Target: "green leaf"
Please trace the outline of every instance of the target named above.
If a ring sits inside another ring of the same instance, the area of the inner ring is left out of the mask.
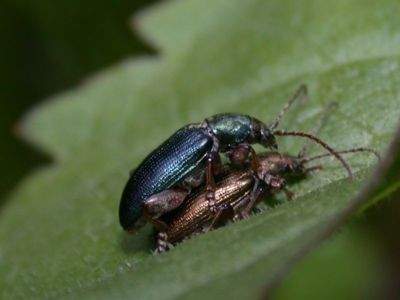
[[[298,264],[291,271],[288,267],[288,275],[275,290],[268,292],[273,295],[273,299],[328,299],[349,298],[354,299],[377,298],[392,293],[392,281],[398,279],[392,274],[396,268],[391,258],[398,253],[396,241],[399,218],[399,205],[400,189],[398,188],[400,181],[400,128],[397,132],[397,138],[392,145],[386,159],[380,166],[375,175],[381,174],[369,182],[375,187],[363,189],[373,191],[370,197],[373,201],[369,201],[368,206],[379,199],[388,197],[379,203],[379,209],[372,208],[368,210],[362,218],[357,218],[342,232],[326,243]],[[397,191],[393,191],[397,185]]]
[[[324,171],[292,187],[298,197],[292,202],[286,202],[246,220],[189,240],[168,253],[158,256],[152,256],[152,232],[149,226],[136,235],[127,237],[118,224],[117,211],[120,195],[130,169],[137,165],[145,155],[183,124],[198,121],[217,112],[235,111],[252,115],[270,122],[300,83],[307,83],[310,93],[309,103],[298,105],[287,114],[281,128],[312,131],[326,103],[336,101],[339,105],[319,136],[338,149],[367,145],[383,152],[394,133],[400,110],[400,22],[398,1],[287,1],[188,1],[164,2],[135,20],[143,36],[154,43],[160,50],[160,56],[128,60],[103,72],[74,89],[46,102],[31,113],[24,122],[26,138],[54,156],[54,163],[30,175],[14,192],[0,214],[0,289],[4,298],[59,297],[63,296],[95,298],[102,297],[169,298],[219,295],[225,298],[236,296],[258,296],[264,285],[274,279],[288,260],[292,258],[334,219],[353,204],[352,199],[363,184],[376,160],[368,155],[355,155],[347,157],[357,175],[355,182],[349,182],[344,171],[336,161],[327,161]],[[304,142],[294,138],[280,138],[279,142],[283,150],[296,154]],[[313,146],[312,153],[320,153],[321,149]]]
[[[375,234],[366,230],[360,230],[360,226],[348,226],[350,227],[322,245],[321,248],[314,252],[302,262],[298,264],[274,294],[274,299],[368,299],[377,298],[381,291],[379,289],[390,269],[385,264],[385,254],[378,243],[376,238],[370,238]]]

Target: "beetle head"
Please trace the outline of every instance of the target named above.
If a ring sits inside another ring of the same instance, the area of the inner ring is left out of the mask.
[[[300,159],[296,157],[287,154],[283,154],[278,152],[268,152],[262,154],[259,156],[260,170],[261,174],[264,173],[268,173],[274,175],[279,175],[300,176],[304,174],[305,172],[304,162]],[[261,178],[264,175],[260,175]]]
[[[252,130],[253,142],[258,143],[267,148],[274,150],[278,150],[278,146],[274,135],[271,129],[265,124],[259,120],[254,118],[253,117],[252,124]]]

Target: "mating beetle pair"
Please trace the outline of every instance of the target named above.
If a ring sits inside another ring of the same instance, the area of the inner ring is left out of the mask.
[[[277,150],[276,136],[298,136],[308,138],[321,145],[340,161],[352,177],[350,168],[343,158],[328,145],[313,135],[302,132],[288,132],[275,130],[284,114],[295,100],[306,95],[306,88],[303,84],[293,96],[273,123],[269,126],[257,119],[246,115],[238,114],[219,114],[207,119],[201,123],[187,125],[180,129],[146,157],[142,163],[132,172],[123,192],[119,209],[120,224],[126,231],[132,231],[140,227],[146,220],[150,221],[159,228],[164,225],[157,219],[162,215],[179,207],[188,196],[192,187],[199,186],[206,177],[207,201],[210,210],[215,212],[215,189],[213,169],[217,164],[219,157],[219,153],[235,152],[236,147],[241,147],[252,152],[251,144],[257,143],[267,148]]]
[[[209,211],[205,191],[193,194],[173,214],[161,217],[166,221],[167,226],[165,230],[158,232],[156,242],[156,252],[160,253],[168,250],[175,244],[196,234],[208,231],[228,221],[233,221],[247,218],[251,212],[261,200],[269,197],[280,191],[284,191],[289,199],[294,195],[286,187],[286,180],[290,177],[306,177],[310,171],[321,169],[321,165],[308,166],[308,163],[332,155],[328,153],[311,157],[305,157],[305,151],[301,151],[298,156],[293,156],[276,152],[268,152],[257,156],[256,166],[247,166],[239,171],[228,168],[225,175],[216,183],[215,195],[216,211]],[[342,154],[360,152],[371,152],[379,158],[379,156],[374,150],[366,148],[355,148],[336,152]]]
[[[332,153],[326,153],[310,157],[307,153],[309,144],[305,144],[300,151],[297,156],[275,152],[268,152],[252,156],[250,161],[242,162],[249,148],[239,147],[230,156],[231,164],[225,165],[217,182],[215,192],[215,211],[210,211],[206,197],[206,191],[201,189],[192,193],[182,205],[171,213],[160,217],[167,225],[165,229],[157,233],[156,240],[156,253],[160,253],[172,248],[174,244],[198,234],[211,230],[227,222],[247,218],[259,202],[264,199],[268,201],[277,192],[284,191],[290,201],[293,197],[293,193],[288,190],[287,185],[288,180],[293,179],[297,181],[307,177],[311,171],[323,169],[323,164],[309,165],[311,163],[332,155]],[[331,108],[335,107],[337,103],[329,103],[325,108],[319,123],[314,129],[314,134],[318,133],[327,121]],[[366,152],[372,153],[380,160],[379,154],[371,148],[360,147],[340,151],[336,154],[344,154]],[[239,164],[243,165],[239,171],[233,166]]]

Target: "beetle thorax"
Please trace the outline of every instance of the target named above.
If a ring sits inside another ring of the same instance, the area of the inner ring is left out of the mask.
[[[241,143],[251,142],[252,136],[251,118],[249,116],[240,114],[219,114],[211,117],[206,120],[207,125],[212,132],[215,137],[219,140],[220,146],[222,151],[230,148]]]

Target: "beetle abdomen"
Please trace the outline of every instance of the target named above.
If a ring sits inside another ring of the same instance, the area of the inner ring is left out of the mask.
[[[203,128],[190,126],[185,126],[175,133],[162,144],[148,155],[131,175],[124,189],[120,203],[119,212],[120,224],[126,230],[134,228],[135,222],[142,216],[142,205],[144,201],[153,195],[171,187],[176,184],[196,170],[202,164],[204,164],[206,157],[213,145],[213,139]]]

